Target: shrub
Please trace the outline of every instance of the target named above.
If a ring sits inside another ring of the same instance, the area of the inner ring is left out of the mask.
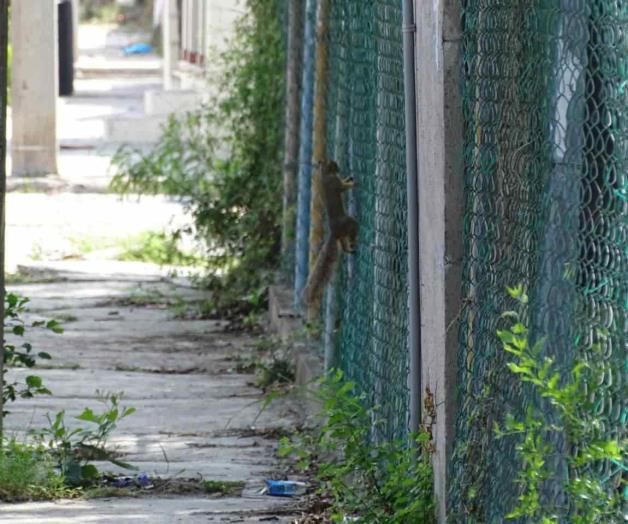
[[[246,0],[246,12],[236,24],[235,33],[229,49],[217,58],[218,68],[223,73],[212,91],[217,93],[209,103],[182,117],[171,117],[158,144],[147,154],[124,146],[114,157],[113,164],[117,171],[110,187],[118,193],[137,193],[144,194],[165,193],[179,197],[194,218],[191,227],[207,247],[208,286],[216,292],[218,305],[231,308],[247,295],[258,294],[268,283],[279,260],[281,201],[281,163],[284,54],[282,37],[280,0]]]

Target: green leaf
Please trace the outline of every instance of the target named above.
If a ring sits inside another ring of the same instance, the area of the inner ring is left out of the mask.
[[[26,377],[25,381],[28,387],[33,388],[41,388],[43,383],[41,377],[33,375],[30,375]]]
[[[100,421],[100,417],[96,416],[90,408],[85,408],[81,414],[75,417],[77,420],[81,420],[90,422],[95,423],[99,423]]]
[[[38,355],[39,358],[48,360],[52,358],[50,354],[46,352],[39,352]]]
[[[81,466],[78,462],[72,459],[62,465],[62,472],[64,476],[67,483],[72,486],[77,486],[81,484],[82,479],[82,475]]]
[[[512,362],[508,362],[507,366],[513,373],[525,375],[527,376],[531,376],[532,374],[529,368],[518,365]]]
[[[46,328],[53,332],[57,334],[60,334],[64,332],[63,328],[59,322],[55,320],[49,320],[46,324]]]
[[[84,480],[94,480],[99,476],[99,472],[97,468],[92,464],[86,464],[81,467],[81,478]]]
[[[527,333],[527,329],[522,323],[518,322],[511,327],[511,331],[516,334],[523,334]]]

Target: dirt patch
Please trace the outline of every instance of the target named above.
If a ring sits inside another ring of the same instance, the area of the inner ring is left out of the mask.
[[[241,497],[245,483],[241,481],[210,480],[199,478],[172,478],[164,479],[157,477],[151,478],[103,476],[99,485],[86,490],[84,495],[88,498],[139,497],[166,497],[198,495],[205,495],[211,497]]]
[[[295,429],[283,427],[261,428],[252,427],[250,428],[234,428],[232,429],[228,428],[210,433],[212,437],[236,437],[243,438],[258,437],[273,440],[278,440],[284,437],[294,435]]]

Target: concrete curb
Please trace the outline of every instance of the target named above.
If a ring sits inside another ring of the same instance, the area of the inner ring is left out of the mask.
[[[310,384],[322,376],[324,371],[322,357],[313,345],[307,342],[302,334],[303,328],[301,317],[292,307],[292,294],[287,288],[280,286],[270,286],[269,291],[269,302],[270,324],[271,331],[277,334],[282,343],[291,345],[294,351],[294,361],[296,373],[296,385],[303,386]]]
[[[293,350],[295,373],[295,384],[302,388],[310,388],[324,373],[323,359],[320,353],[312,343],[308,342],[303,334],[303,325],[301,317],[294,309],[292,305],[292,292],[285,287],[276,285],[269,288],[269,306],[270,328],[277,335],[283,344],[290,345]],[[320,412],[320,406],[309,394],[305,394],[299,403],[302,411],[300,415],[304,421]]]

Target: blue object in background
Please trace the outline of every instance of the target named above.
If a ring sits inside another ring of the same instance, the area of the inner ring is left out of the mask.
[[[307,486],[306,484],[302,482],[281,480],[266,480],[266,494],[271,496],[290,497],[305,494]]]
[[[145,487],[149,485],[150,484],[150,480],[147,474],[146,473],[142,473],[137,476],[137,481],[140,486]]]
[[[149,44],[143,43],[136,43],[123,48],[124,55],[141,54],[148,54],[152,52],[154,47]]]

